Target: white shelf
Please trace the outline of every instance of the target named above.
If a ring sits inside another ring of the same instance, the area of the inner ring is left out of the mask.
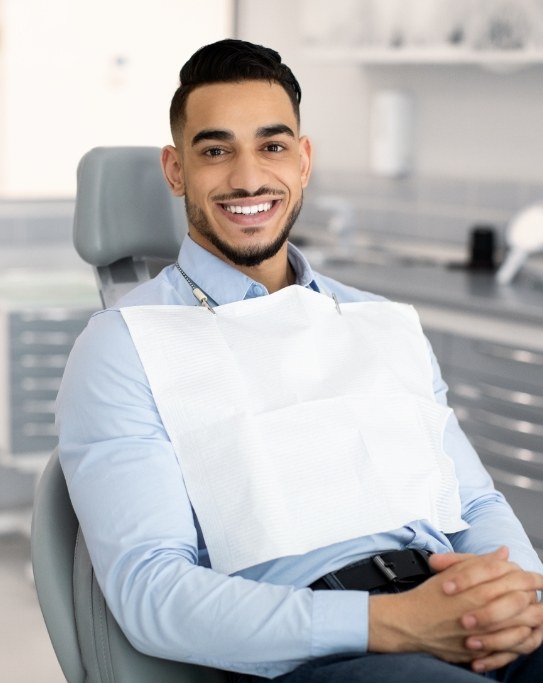
[[[520,67],[535,64],[543,64],[543,48],[504,51],[490,50],[473,50],[465,48],[430,47],[424,48],[374,48],[304,47],[304,56],[310,61],[323,64],[398,65],[483,65],[491,67]]]

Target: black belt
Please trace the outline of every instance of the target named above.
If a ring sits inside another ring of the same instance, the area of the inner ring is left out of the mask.
[[[354,563],[336,571],[326,574],[308,586],[314,590],[330,589],[341,590],[361,590],[365,591],[384,590],[396,592],[408,590],[418,585],[430,577],[433,573],[428,563],[429,552],[413,549],[385,552]]]

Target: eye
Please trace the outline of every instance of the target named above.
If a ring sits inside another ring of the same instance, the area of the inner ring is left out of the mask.
[[[203,153],[206,156],[213,157],[217,157],[221,156],[227,152],[223,149],[219,147],[213,147],[205,150]]]
[[[276,153],[283,151],[285,148],[282,144],[274,142],[275,143],[270,143],[265,146],[265,151]]]

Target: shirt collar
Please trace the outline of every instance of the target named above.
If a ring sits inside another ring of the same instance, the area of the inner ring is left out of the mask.
[[[178,259],[180,266],[193,281],[210,298],[210,303],[220,305],[268,294],[266,288],[234,267],[226,263],[200,246],[187,235],[182,243]],[[319,291],[313,272],[308,262],[301,252],[292,244],[288,242],[288,258],[296,276],[296,284]]]

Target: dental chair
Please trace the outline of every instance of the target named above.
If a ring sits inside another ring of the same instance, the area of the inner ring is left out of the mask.
[[[138,652],[131,646],[108,609],[95,577],[84,539],[70,501],[56,450],[52,455],[40,480],[34,502],[32,526],[32,563],[40,607],[58,660],[68,683],[222,683],[228,679],[222,671],[151,657]],[[95,148],[85,155],[79,164],[74,229],[74,244],[81,257],[94,268],[104,306],[109,305],[123,293],[154,274],[159,268],[174,261],[178,254],[185,222],[182,203],[171,195],[162,177],[158,148]]]

